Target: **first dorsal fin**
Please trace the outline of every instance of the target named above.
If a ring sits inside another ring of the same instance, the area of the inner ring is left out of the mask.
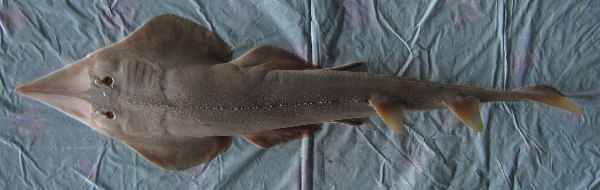
[[[212,32],[194,22],[182,17],[167,14],[158,16],[151,19],[127,37],[119,42],[103,50],[122,51],[128,51],[136,52],[150,61],[157,63],[164,67],[189,64],[209,64],[222,63],[230,61],[232,53],[231,48]]]
[[[142,139],[136,138],[130,138],[124,139],[124,143],[126,144],[143,156],[147,160],[160,167],[170,170],[180,170],[190,168],[209,161],[220,153],[228,148],[231,143],[231,137],[220,137],[216,136],[206,137],[191,137],[179,136],[175,137],[159,136],[160,137]]]
[[[311,135],[316,132],[321,128],[314,124],[310,124],[308,125],[304,125],[278,129],[268,131],[261,133],[256,134],[244,135],[243,138],[249,141],[257,146],[261,148],[267,148],[284,143],[307,136]]]
[[[281,70],[296,70],[315,69],[319,68],[315,65],[312,65],[302,58],[290,52],[283,49],[272,46],[266,45],[257,47],[247,52],[232,62],[240,66],[259,66],[264,67],[268,69]]]
[[[479,108],[480,102],[479,98],[471,96],[466,97],[457,97],[453,99],[450,99],[442,101],[445,106],[447,107],[465,124],[478,132],[483,131],[483,124],[480,115]]]

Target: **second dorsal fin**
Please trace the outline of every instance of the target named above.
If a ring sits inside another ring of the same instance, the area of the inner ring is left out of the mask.
[[[443,104],[447,107],[465,124],[478,132],[483,131],[483,124],[480,115],[479,108],[480,102],[479,98],[471,96],[466,97],[457,97],[453,99],[443,100]]]
[[[389,101],[389,98],[384,96],[374,96],[369,100],[369,104],[373,107],[380,117],[389,128],[394,132],[398,134],[403,132],[403,117],[404,109],[403,105]]]

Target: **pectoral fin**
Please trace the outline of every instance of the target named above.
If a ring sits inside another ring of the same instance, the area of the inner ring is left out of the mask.
[[[304,59],[290,52],[280,48],[268,45],[259,46],[249,51],[232,62],[237,65],[246,67],[251,66],[260,66],[268,69],[275,70],[310,70],[323,69],[316,65],[310,63]],[[346,64],[330,68],[323,68],[326,70],[330,70],[343,71],[357,67],[365,63],[363,62],[352,62]]]
[[[317,69],[317,66],[311,64],[302,58],[290,52],[283,49],[272,46],[266,45],[257,47],[249,51],[233,61],[237,65],[246,67],[251,66],[260,66],[268,69],[277,70],[306,70]]]
[[[224,63],[230,61],[232,57],[232,52],[230,47],[214,33],[194,22],[185,18],[173,15],[166,14],[155,17],[145,23],[134,32],[124,39],[104,49],[111,55],[121,51],[130,50],[137,52],[147,60],[154,62],[165,68],[176,67],[181,65],[198,64],[213,64]]]
[[[173,136],[169,137],[159,136],[161,137],[151,138],[143,141],[139,140],[128,140],[124,143],[128,145],[149,161],[158,166],[170,170],[180,170],[190,168],[209,161],[220,153],[228,148],[231,143],[231,137],[219,137],[215,136],[211,137],[195,137]]]
[[[398,134],[402,133],[403,129],[403,115],[404,109],[402,105],[396,103],[392,103],[388,101],[385,97],[372,97],[369,101],[370,105],[373,107],[380,117],[389,128],[394,132]]]
[[[261,133],[241,136],[245,139],[257,146],[261,148],[268,148],[277,145],[281,144],[307,136],[309,136],[316,132],[320,130],[320,126],[313,124],[297,126],[292,127],[277,129]]]
[[[468,126],[475,130],[479,132],[483,131],[483,126],[479,111],[479,107],[480,101],[477,97],[470,96],[468,97],[458,97],[454,99],[448,100],[443,100],[443,104],[451,110],[460,120]]]

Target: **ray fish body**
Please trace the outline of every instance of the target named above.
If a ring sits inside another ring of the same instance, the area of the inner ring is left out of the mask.
[[[57,109],[98,131],[126,144],[151,162],[163,168],[174,170],[186,169],[208,161],[230,146],[232,136],[241,136],[260,147],[266,148],[311,134],[319,130],[316,124],[330,121],[351,123],[351,119],[377,115],[397,134],[403,130],[402,115],[406,112],[423,111],[448,108],[465,124],[477,131],[484,130],[479,111],[480,103],[499,101],[532,100],[579,114],[583,111],[570,102],[554,87],[539,85],[508,91],[435,83],[406,78],[345,71],[362,63],[352,63],[334,68],[322,69],[285,50],[271,46],[258,46],[233,60],[231,48],[213,33],[189,20],[174,15],[163,15],[151,19],[126,38],[116,43],[100,49],[65,67],[15,89],[17,93],[34,99]]]

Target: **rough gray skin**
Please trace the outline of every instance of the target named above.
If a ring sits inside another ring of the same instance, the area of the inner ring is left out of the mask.
[[[37,80],[17,88],[17,92],[56,108],[95,129],[130,146],[152,162],[164,168],[176,170],[188,168],[206,162],[227,148],[231,141],[231,136],[266,132],[276,129],[335,120],[364,117],[377,114],[370,103],[370,99],[388,105],[401,105],[405,111],[420,111],[445,108],[444,101],[451,101],[458,97],[476,97],[482,102],[525,99],[533,97],[555,95],[555,91],[534,94],[535,90],[515,91],[505,91],[440,84],[404,78],[334,70],[318,69],[289,52],[270,46],[261,46],[232,61],[230,48],[211,32],[186,19],[170,15],[163,15],[152,19],[122,41],[94,52],[77,62]]]

